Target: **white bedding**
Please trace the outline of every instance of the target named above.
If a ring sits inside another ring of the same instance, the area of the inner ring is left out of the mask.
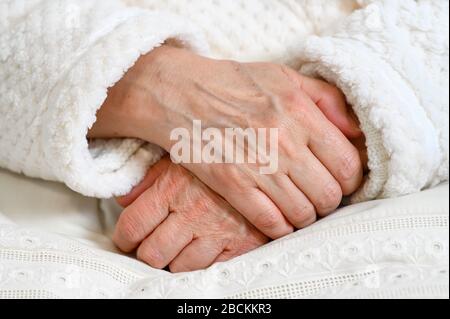
[[[449,297],[449,233],[448,224],[449,206],[448,183],[432,190],[401,198],[370,202],[345,208],[313,226],[232,261],[214,266],[207,270],[177,275],[152,269],[132,258],[119,254],[109,239],[116,215],[109,202],[101,204],[96,200],[83,197],[58,184],[33,180],[0,170],[0,270],[0,298],[74,298],[110,297],[115,298],[212,298],[216,297],[283,298],[348,298],[353,297],[384,298]],[[54,208],[49,211],[49,202]]]

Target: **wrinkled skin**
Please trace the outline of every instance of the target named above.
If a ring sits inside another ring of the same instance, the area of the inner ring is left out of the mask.
[[[169,265],[171,272],[182,272],[206,268],[215,262],[225,261],[250,251],[267,243],[269,239],[248,222],[222,198],[216,194],[181,166],[174,164],[166,157],[154,166],[149,172],[144,181],[127,196],[117,200],[125,208],[117,224],[114,239],[118,247],[125,252],[131,252],[137,248],[137,257],[155,268],[162,269]]]
[[[156,268],[163,268],[169,265],[172,272],[178,272],[202,269],[216,262],[228,260],[257,248],[268,242],[269,238],[257,230],[225,201],[201,182],[188,171],[179,165],[174,164],[166,157],[150,169],[144,180],[128,195],[117,199],[119,203],[125,208],[117,225],[114,240],[121,249],[128,252],[137,248],[137,258]],[[339,106],[343,104],[343,98],[327,85],[322,89],[323,99],[331,102],[322,105],[322,110],[333,123],[340,123],[347,135],[352,136],[352,128],[342,117],[347,116]],[[359,151],[364,164],[367,165],[367,155],[364,144],[364,136],[351,140]]]
[[[228,203],[206,186],[182,166],[172,163],[169,158],[165,157],[150,169],[143,181],[126,196],[117,199],[118,203],[125,208],[116,226],[114,237],[114,241],[119,248],[126,252],[131,252],[137,248],[137,258],[155,268],[162,269],[169,265],[171,272],[182,272],[203,269],[216,262],[226,261],[255,249],[267,243],[269,239],[232,208]],[[366,157],[363,146],[364,139],[360,138],[354,141],[355,145],[360,146],[362,153],[362,159]]]
[[[186,169],[223,198],[261,232],[274,240],[311,224],[319,217],[326,216],[337,208],[344,196],[352,193],[362,184],[363,166],[358,150],[344,135],[353,138],[359,137],[361,133],[347,111],[344,97],[340,91],[327,83],[302,76],[287,67],[268,63],[243,63],[208,59],[194,54],[186,50],[163,46],[140,59],[136,65],[110,90],[107,101],[99,113],[97,122],[90,133],[90,137],[136,137],[157,144],[169,151],[173,143],[170,139],[170,132],[176,128],[191,129],[193,120],[201,120],[206,127],[279,128],[279,170],[273,175],[260,175],[259,164],[182,164]],[[328,118],[337,114],[332,124]]]

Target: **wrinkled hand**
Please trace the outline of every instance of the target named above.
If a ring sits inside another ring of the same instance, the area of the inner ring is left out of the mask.
[[[241,255],[267,243],[269,239],[250,224],[226,202],[181,166],[172,163],[168,158],[164,158],[151,169],[145,179],[128,195],[117,200],[125,208],[116,226],[114,241],[119,248],[127,253],[137,249],[137,258],[155,268],[162,269],[169,265],[171,272],[191,271],[205,268],[216,262],[226,261],[234,257]]]
[[[345,136],[353,138],[359,137],[361,133],[354,121],[347,111],[344,96],[336,88],[322,81],[307,78],[284,66],[266,63],[243,64],[231,61],[217,61],[198,56],[186,50],[166,46],[155,50],[141,59],[109,93],[107,101],[100,112],[91,136],[102,137],[136,137],[157,144],[169,151],[174,143],[170,138],[171,131],[176,128],[192,129],[193,120],[201,120],[205,127],[220,128],[279,128],[278,156],[279,171],[272,175],[261,175],[259,164],[182,164],[190,171],[224,199],[267,236],[276,239],[313,223],[316,219],[332,212],[339,206],[343,196],[353,193],[362,183],[363,167],[358,151]],[[334,124],[327,119],[337,113]],[[326,110],[341,110],[336,112]]]

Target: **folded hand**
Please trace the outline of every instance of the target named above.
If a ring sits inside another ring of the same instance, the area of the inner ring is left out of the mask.
[[[267,243],[269,239],[261,233],[248,222],[223,199],[212,191],[185,169],[181,166],[173,164],[168,158],[164,158],[151,169],[143,182],[128,195],[117,200],[125,208],[117,224],[114,239],[117,246],[127,253],[137,249],[137,257],[155,268],[162,269],[169,265],[171,272],[191,271],[205,268],[216,262],[225,261],[250,251]]]

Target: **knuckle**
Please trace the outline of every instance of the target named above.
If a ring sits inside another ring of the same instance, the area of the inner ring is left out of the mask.
[[[308,129],[308,130],[313,128],[313,123],[311,123],[312,119],[312,113],[311,111],[307,109],[307,107],[305,103],[301,103],[295,106],[294,112],[289,113],[290,122],[296,124],[300,124],[304,129]]]
[[[120,216],[120,218],[117,227],[119,231],[121,237],[126,241],[133,244],[139,242],[141,238],[141,228],[140,224],[134,216],[126,211]]]
[[[341,160],[340,167],[340,177],[345,181],[350,179],[357,175],[360,170],[361,166],[361,162],[359,154],[356,149],[353,150],[348,152],[343,155]]]
[[[305,100],[304,94],[299,90],[289,90],[282,94],[282,100],[284,109],[291,120],[298,122],[307,122],[307,115],[309,114],[308,105]]]
[[[160,255],[159,251],[150,246],[142,245],[138,249],[137,254],[137,258],[155,268],[163,268],[166,266],[163,259],[161,253]]]
[[[328,182],[330,183],[326,184],[323,190],[322,198],[319,203],[318,208],[318,212],[321,213],[327,213],[332,211],[338,207],[341,202],[342,198],[342,191],[339,185],[335,182]]]
[[[280,218],[279,214],[275,210],[271,209],[259,214],[256,219],[256,224],[260,226],[261,228],[266,229],[272,229],[276,227],[280,224]]]
[[[310,225],[311,224],[316,221],[316,213],[315,209],[313,205],[309,203],[310,204],[304,204],[299,207],[297,207],[296,213],[295,213],[293,218],[292,219],[293,225],[300,229]]]

